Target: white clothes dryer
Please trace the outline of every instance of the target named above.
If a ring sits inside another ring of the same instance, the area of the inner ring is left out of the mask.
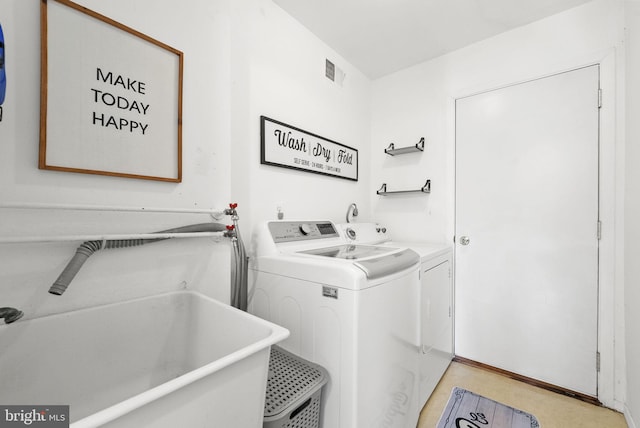
[[[331,221],[277,221],[260,224],[253,236],[255,249],[250,261],[249,312],[290,329],[290,337],[278,345],[289,351],[324,367],[329,372],[329,381],[325,387],[321,409],[321,426],[328,428],[415,427],[419,416],[418,397],[418,367],[419,347],[418,326],[419,306],[416,299],[419,286],[420,257],[414,250],[391,246],[350,244]]]
[[[452,246],[447,244],[422,242],[401,242],[393,241],[387,228],[377,223],[344,223],[338,225],[345,238],[350,242],[357,245],[379,245],[395,247],[410,248],[420,255],[421,260],[419,296],[419,317],[418,334],[420,339],[419,346],[420,352],[418,378],[418,404],[421,408],[426,402],[442,377],[454,356],[453,297],[452,265],[453,261]]]

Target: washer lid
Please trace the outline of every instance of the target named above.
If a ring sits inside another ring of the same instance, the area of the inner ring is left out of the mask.
[[[354,263],[355,266],[363,270],[369,279],[373,279],[399,272],[418,264],[420,260],[420,256],[410,248],[402,251],[393,253],[386,256],[358,261]]]
[[[342,245],[309,250],[298,252],[304,254],[353,261],[353,265],[359,268],[364,272],[368,279],[373,279],[393,274],[418,264],[420,257],[417,253],[409,249],[401,250],[395,248],[376,246],[346,244]]]
[[[345,244],[341,245],[314,249],[299,252],[303,254],[308,254],[332,258],[337,258],[341,259],[354,260],[385,255],[398,250],[397,248],[364,245]]]

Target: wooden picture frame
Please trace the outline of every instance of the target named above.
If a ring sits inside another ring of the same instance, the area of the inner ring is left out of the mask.
[[[182,107],[183,53],[167,45],[102,15],[67,0],[41,0],[41,95],[39,169],[175,182],[182,182]]]

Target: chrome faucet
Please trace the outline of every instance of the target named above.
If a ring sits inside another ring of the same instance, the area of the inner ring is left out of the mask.
[[[346,215],[346,219],[347,223],[350,223],[354,217],[358,216],[358,211],[357,206],[355,203],[351,203],[349,207]]]
[[[3,318],[6,324],[9,324],[14,322],[21,318],[24,314],[23,312],[15,308],[9,307],[0,307],[0,318]]]

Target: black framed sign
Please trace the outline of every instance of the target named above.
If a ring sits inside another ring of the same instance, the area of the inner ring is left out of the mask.
[[[321,174],[356,181],[358,180],[358,150],[267,117],[261,115],[261,164],[271,165]]]

